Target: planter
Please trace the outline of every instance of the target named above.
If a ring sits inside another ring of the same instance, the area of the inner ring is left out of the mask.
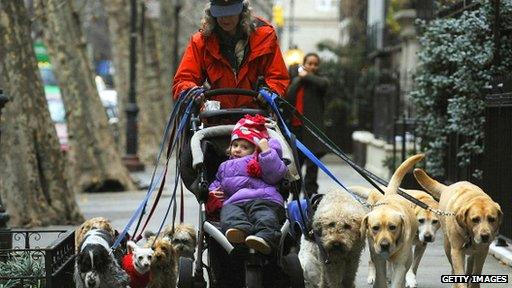
[[[74,287],[73,280],[74,256],[75,251],[74,238],[74,230],[69,231],[65,230],[30,230],[13,229],[9,230],[0,230],[0,238],[12,240],[12,246],[8,248],[2,247],[0,250],[0,287],[4,288],[33,287]]]

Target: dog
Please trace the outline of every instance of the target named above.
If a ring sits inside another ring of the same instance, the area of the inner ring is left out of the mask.
[[[127,273],[130,279],[130,288],[143,288],[147,286],[149,282],[149,274],[150,267],[154,252],[152,248],[139,247],[136,243],[132,241],[127,242],[128,249],[128,253],[123,258],[122,263],[122,267]]]
[[[406,275],[406,287],[417,287],[417,282],[416,277],[418,268],[428,244],[435,241],[436,234],[440,227],[439,217],[434,213],[414,204],[414,210],[417,222],[418,222],[418,232],[416,235],[413,245],[414,246],[413,261],[411,267]],[[353,186],[348,189],[353,192],[370,203],[375,203],[384,196],[375,189],[358,186]],[[439,204],[432,196],[422,191],[418,190],[402,189],[407,193],[432,208],[437,209]],[[375,268],[371,259],[369,263],[370,269],[370,274],[368,277],[368,283],[373,284],[375,277]],[[386,187],[381,187],[383,191]]]
[[[183,223],[179,223],[181,224],[174,226],[174,231],[171,225],[167,226],[164,230],[163,235],[169,237],[173,246],[177,251],[177,257],[186,257],[194,260],[194,255],[197,242],[196,230],[192,225]]]
[[[110,231],[99,229],[91,229],[84,235],[75,259],[75,263],[74,280],[77,288],[126,288],[129,284],[128,274],[120,267],[113,255],[110,248],[114,241]]]
[[[367,238],[370,250],[371,261],[374,263],[374,268],[370,265],[369,270],[368,283],[373,282],[373,287],[387,287],[386,268],[386,261],[388,261],[391,267],[391,287],[397,288],[406,286],[406,275],[411,266],[413,257],[412,248],[418,228],[418,226],[413,206],[410,202],[397,193],[400,184],[406,173],[411,170],[414,165],[425,157],[423,154],[417,154],[404,161],[397,169],[393,175],[388,185],[384,190],[385,194],[380,196],[374,193],[369,199],[370,204],[374,205],[372,210],[363,218],[360,232],[362,236]]]
[[[499,227],[501,223],[503,214],[498,203],[494,202],[481,188],[467,181],[463,181],[457,182],[449,186],[444,185],[431,178],[422,169],[414,169],[414,175],[419,184],[428,192],[439,199],[439,210],[451,212],[455,214],[454,216],[441,217],[441,226],[444,233],[444,245],[445,253],[451,265],[453,275],[472,275],[481,274],[490,244],[498,233]],[[464,266],[465,254],[469,255],[466,270]],[[481,287],[476,283],[470,283],[468,287]],[[452,287],[466,287],[466,284],[457,284]]]
[[[148,249],[150,247],[155,251],[150,266],[150,279],[148,288],[176,288],[178,263],[177,260],[177,251],[172,244],[170,239],[167,237],[162,237],[156,238],[153,236],[148,239],[145,245]]]
[[[96,217],[87,220],[76,229],[75,234],[75,252],[78,252],[81,243],[82,243],[85,236],[90,230],[95,229],[100,229],[108,232],[114,239],[115,235],[115,230],[112,226],[109,220],[103,217]]]
[[[325,194],[314,211],[312,223],[312,233],[308,237],[302,236],[298,256],[303,268],[306,287],[319,287],[323,288],[332,287],[355,287],[354,282],[359,263],[360,256],[364,245],[364,238],[361,238],[360,230],[360,226],[365,213],[363,207],[354,199],[343,191],[334,190],[329,193]],[[314,240],[313,234],[316,234],[325,252],[326,259],[322,259],[321,253],[317,244]]]

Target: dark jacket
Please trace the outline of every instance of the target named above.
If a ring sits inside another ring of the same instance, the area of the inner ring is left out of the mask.
[[[326,131],[323,123],[325,108],[325,97],[329,84],[329,80],[325,77],[309,73],[303,77],[296,76],[292,81],[288,89],[286,99],[294,106],[296,102],[297,91],[302,86],[304,87],[303,110],[303,115],[311,121],[321,130]],[[326,149],[323,145],[319,145],[318,140],[307,131],[303,131],[302,135],[296,135],[303,143],[307,147],[314,153],[325,153]]]

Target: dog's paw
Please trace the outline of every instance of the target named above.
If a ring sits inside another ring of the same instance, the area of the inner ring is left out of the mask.
[[[376,274],[375,267],[372,261],[369,262],[368,273],[367,282],[369,285],[373,285],[375,282]]]
[[[375,274],[371,273],[370,272],[367,278],[367,282],[369,285],[373,285],[375,281]]]
[[[406,287],[409,288],[413,288],[417,287],[416,275],[413,272],[409,271],[406,275]]]

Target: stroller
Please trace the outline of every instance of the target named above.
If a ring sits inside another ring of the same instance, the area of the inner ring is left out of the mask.
[[[247,114],[253,115],[258,114],[268,117],[272,115],[265,109],[253,109],[243,108],[202,111],[196,106],[191,115],[191,137],[185,137],[189,142],[185,141],[186,148],[190,147],[190,153],[187,151],[180,153],[180,169],[185,186],[196,195],[199,203],[199,215],[197,257],[195,261],[189,258],[180,257],[179,262],[177,287],[187,288],[198,287],[207,287],[202,268],[206,268],[210,287],[233,287],[245,284],[245,287],[304,287],[303,272],[297,254],[298,249],[296,239],[291,234],[291,225],[287,218],[281,228],[282,236],[278,247],[272,257],[262,255],[244,245],[234,247],[219,229],[219,223],[207,217],[205,206],[208,195],[208,186],[214,179],[218,166],[227,159],[225,150],[229,145],[231,132],[236,122]],[[300,179],[295,165],[294,154],[290,146],[281,133],[277,124],[270,124],[273,128],[268,128],[270,137],[279,140],[283,149],[283,160],[288,167],[288,174],[277,188],[286,200],[291,193],[297,196],[300,189]],[[205,100],[213,96],[245,95],[256,99],[258,92],[252,90],[236,89],[218,89],[204,92]],[[232,279],[236,284],[227,279],[233,275],[245,275],[245,279]],[[205,264],[202,256],[205,251],[207,252]]]

